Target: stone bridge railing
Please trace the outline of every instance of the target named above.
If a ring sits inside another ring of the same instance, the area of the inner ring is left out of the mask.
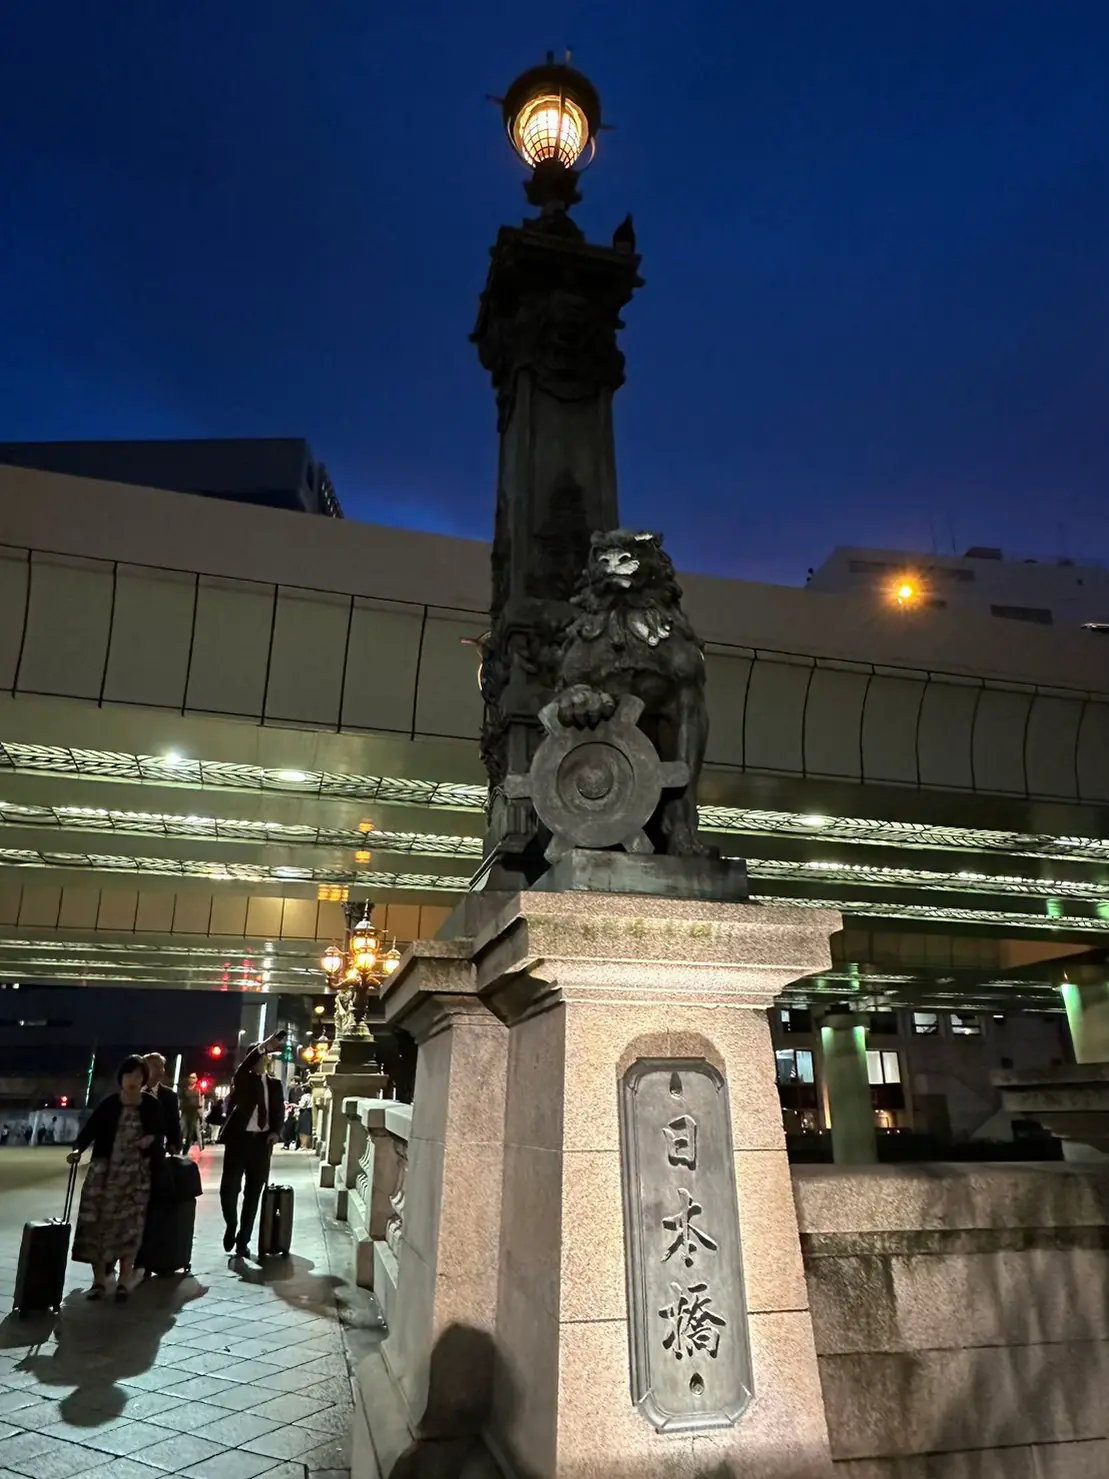
[[[348,1221],[353,1239],[356,1283],[375,1292],[387,1325],[392,1323],[395,1306],[398,1243],[403,1226],[409,1137],[412,1123],[412,1106],[392,1100],[349,1098],[342,1101],[342,1113],[347,1126],[344,1153],[336,1178],[338,1218]]]

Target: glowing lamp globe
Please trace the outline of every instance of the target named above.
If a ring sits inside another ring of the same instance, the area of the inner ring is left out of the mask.
[[[325,953],[321,960],[322,971],[329,976],[337,975],[342,968],[343,960],[342,954],[336,945],[332,944]]]
[[[383,969],[386,975],[392,975],[399,965],[401,956],[399,950],[395,946],[387,952],[383,959]]]
[[[376,933],[372,925],[367,917],[363,917],[355,927],[351,937],[349,946],[351,954],[355,957],[368,951],[372,952],[376,944]]]
[[[601,105],[596,90],[586,77],[566,63],[556,63],[549,52],[546,63],[525,72],[512,84],[502,102],[503,118],[510,142],[523,163],[533,169],[552,166],[571,171],[588,150],[587,164],[592,157],[596,134],[601,125]]]

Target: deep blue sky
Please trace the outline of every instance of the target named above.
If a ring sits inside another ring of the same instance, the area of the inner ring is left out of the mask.
[[[909,545],[999,543],[1023,553],[1109,555],[1109,9],[1104,0],[771,0],[562,4],[252,0],[10,0],[0,36],[0,439],[303,434],[326,464],[351,517],[484,536],[491,525],[495,443],[492,396],[467,339],[496,226],[523,215],[522,174],[485,99],[548,49],[567,46],[598,85],[616,131],[603,137],[578,219],[603,241],[628,209],[634,213],[647,283],[627,313],[628,384],[616,401],[623,521],[664,530],[680,565],[795,582],[836,543]]]

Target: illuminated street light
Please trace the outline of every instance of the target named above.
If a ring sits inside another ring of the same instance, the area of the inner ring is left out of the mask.
[[[910,574],[903,574],[896,579],[891,592],[893,600],[902,608],[918,605],[922,595],[921,583],[916,577]]]
[[[394,941],[383,939],[371,921],[372,904],[352,902],[346,906],[347,932],[342,946],[331,944],[321,959],[320,965],[331,991],[339,993],[340,999],[336,1004],[336,1029],[342,1021],[352,1021],[353,1025],[340,1035],[367,1036],[364,1020],[370,994],[379,990],[385,978],[392,974],[401,958]]]
[[[511,85],[503,99],[494,99],[500,104],[508,139],[521,161],[533,171],[525,188],[530,202],[549,214],[563,212],[579,199],[576,187],[576,166],[585,167],[592,161],[598,132],[602,127],[600,97],[590,81],[569,64],[569,52],[563,62],[555,62],[553,54],[548,52],[546,62],[523,73]]]

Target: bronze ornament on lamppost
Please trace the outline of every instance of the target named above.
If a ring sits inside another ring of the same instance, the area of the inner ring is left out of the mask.
[[[332,943],[322,957],[320,965],[335,1000],[334,1019],[335,1045],[344,1040],[370,1039],[372,1035],[365,1021],[367,1008],[385,980],[395,971],[401,957],[396,944],[376,929],[371,920],[373,903],[349,901],[344,907],[346,930],[342,946]]]

